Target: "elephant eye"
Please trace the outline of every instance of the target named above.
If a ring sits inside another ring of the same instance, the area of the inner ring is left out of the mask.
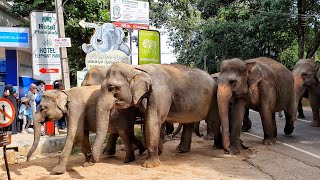
[[[229,80],[229,84],[232,86],[234,86],[236,84],[236,80]]]
[[[108,87],[108,91],[111,92],[112,91],[116,91],[120,90],[120,87],[112,85],[109,85]]]

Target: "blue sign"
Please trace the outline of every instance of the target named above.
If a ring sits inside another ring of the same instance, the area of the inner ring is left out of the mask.
[[[14,27],[0,27],[0,47],[9,47],[26,48],[30,48],[30,28]]]
[[[13,42],[28,43],[29,39],[28,37],[28,33],[24,33],[12,32],[0,32],[0,42]]]

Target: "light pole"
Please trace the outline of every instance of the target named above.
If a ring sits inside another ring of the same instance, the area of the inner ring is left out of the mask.
[[[64,89],[70,89],[70,76],[68,62],[67,51],[66,47],[60,47],[61,63],[62,78],[64,87]],[[65,38],[65,31],[63,13],[62,0],[55,0],[55,9],[57,17],[57,21],[59,32],[59,38]]]

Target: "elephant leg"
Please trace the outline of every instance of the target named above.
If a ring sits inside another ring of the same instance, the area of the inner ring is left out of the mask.
[[[53,172],[57,174],[63,174],[66,170],[66,164],[69,156],[73,147],[74,142],[77,129],[78,122],[80,122],[79,117],[78,118],[77,116],[73,117],[69,115],[68,119],[69,121],[67,128],[67,132],[68,132],[66,139],[65,145],[59,157],[59,162],[57,166],[53,168]],[[81,113],[77,113],[78,115],[79,116],[80,116]],[[82,136],[78,134],[77,136]]]
[[[294,129],[294,125],[296,118],[296,112],[294,102],[294,97],[292,97],[292,101],[291,102],[293,103],[288,103],[288,108],[284,111],[285,113],[285,117],[286,121],[284,131],[286,135],[292,134],[292,133]]]
[[[303,111],[302,100],[299,100],[298,105],[298,118],[305,118],[305,116]]]
[[[124,163],[128,163],[135,160],[135,156],[133,147],[132,142],[133,133],[128,133],[128,132],[123,130],[119,130],[118,132],[124,144],[126,152],[126,157],[125,155]],[[132,137],[130,137],[131,135]]]
[[[90,165],[91,155],[91,146],[89,140],[89,131],[84,130],[83,139],[82,137],[81,147],[82,151],[85,156],[86,160],[84,164],[82,165],[85,167],[89,166]]]
[[[212,118],[209,114],[209,117],[206,119],[209,119],[204,121],[207,123],[207,134],[203,137],[205,141],[206,140],[212,140],[214,139],[213,122]],[[199,123],[200,125],[200,122]]]
[[[161,125],[160,135],[160,139],[158,147],[158,155],[161,155],[163,150],[163,145],[165,136],[165,132],[166,126],[167,125],[166,122]]]
[[[119,134],[117,133],[111,133],[110,132],[109,137],[107,141],[107,144],[104,150],[104,153],[102,154],[107,155],[114,155],[116,152],[116,146],[117,140],[119,136]]]
[[[176,136],[181,130],[182,126],[182,124],[179,124],[179,125],[175,131],[173,132],[172,137],[172,138]]]
[[[136,138],[136,136],[133,136],[132,143],[133,141],[133,145],[134,144],[138,147],[139,151],[139,154],[143,154],[146,150],[146,149],[143,145],[142,141]]]
[[[195,134],[199,137],[202,137],[204,135],[200,133],[200,123],[202,121],[200,121],[196,123],[195,122],[193,129],[194,132],[195,130]]]
[[[183,153],[189,152],[191,147],[192,135],[192,131],[194,124],[195,123],[191,123],[189,124],[183,124],[183,128],[182,133],[180,144],[177,146],[176,150],[177,150]]]
[[[263,129],[264,133],[264,137],[263,144],[266,145],[275,144],[276,140],[274,136],[274,128],[273,115],[269,107],[264,106],[260,109],[260,113]]]
[[[272,120],[274,132],[274,136],[276,139],[277,135],[277,128],[276,124],[275,113],[272,113]]]
[[[252,123],[249,117],[249,108],[246,108],[243,121],[242,130],[244,132],[248,132],[249,130],[250,128],[251,130],[252,124]]]
[[[320,121],[319,112],[320,102],[319,97],[317,97],[310,93],[309,97],[310,103],[312,109],[313,119],[310,125],[310,126],[315,127],[319,127],[320,125]]]
[[[231,128],[230,135],[230,147],[229,154],[239,154],[242,147],[242,144],[240,138],[241,128],[246,109],[245,105],[245,101],[241,99],[237,99],[239,100],[235,100],[234,107],[232,114],[231,113],[232,118],[229,123],[230,123],[230,130]]]
[[[167,122],[165,122],[165,131],[167,135],[172,134],[174,130],[174,126],[173,123]]]

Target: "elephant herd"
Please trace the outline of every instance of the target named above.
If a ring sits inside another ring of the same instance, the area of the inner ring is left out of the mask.
[[[294,130],[294,124],[298,107],[298,103],[306,93],[308,93],[313,114],[313,120],[310,126],[320,126],[319,110],[320,104],[320,65],[311,59],[301,59],[297,63],[292,73],[279,62],[265,57],[260,57],[254,59],[242,60],[237,58],[225,60],[221,63],[220,72],[211,76],[206,72],[198,69],[176,64],[164,64],[132,65],[121,63],[114,64],[108,69],[97,67],[91,68],[81,86],[63,91],[51,90],[44,92],[34,123],[34,142],[28,154],[28,161],[38,145],[40,137],[40,125],[48,120],[57,120],[64,116],[68,118],[67,136],[65,146],[59,157],[59,164],[52,171],[59,174],[66,172],[66,163],[72,149],[75,145],[80,144],[82,151],[86,158],[84,166],[88,166],[91,162],[97,162],[101,154],[114,155],[116,151],[116,141],[120,135],[126,150],[125,163],[135,160],[133,144],[138,147],[140,155],[147,149],[148,155],[143,167],[155,167],[160,165],[159,157],[163,149],[164,126],[165,122],[174,123],[180,123],[183,127],[181,141],[177,148],[181,152],[190,152],[193,125],[202,120],[207,121],[208,130],[213,131],[214,147],[223,148],[226,153],[239,154],[242,146],[240,138],[241,129],[250,129],[241,125],[251,126],[248,116],[249,108],[260,113],[264,134],[263,145],[275,144],[277,133],[277,128],[275,118],[275,112],[284,111],[286,122],[284,133],[291,134]],[[134,134],[134,125],[135,119],[141,112],[145,118],[143,136],[142,140],[137,139]],[[89,132],[96,132],[96,138],[91,148],[89,141]],[[107,145],[103,146],[108,132],[109,134]]]

